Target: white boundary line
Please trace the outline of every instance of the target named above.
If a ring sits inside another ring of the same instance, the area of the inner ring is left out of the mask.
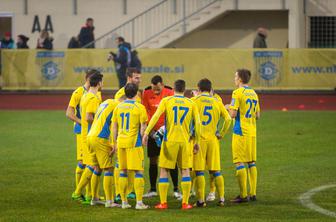
[[[302,205],[310,209],[318,212],[327,216],[336,218],[336,212],[330,211],[323,208],[313,203],[313,202],[311,199],[315,194],[324,190],[336,187],[336,184],[332,184],[330,185],[326,185],[315,188],[312,189],[303,194],[299,197],[299,199]]]

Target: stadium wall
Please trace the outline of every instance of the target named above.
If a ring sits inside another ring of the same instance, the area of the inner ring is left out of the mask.
[[[251,85],[257,90],[334,90],[336,86],[336,49],[270,49],[264,50],[242,49],[141,49],[139,55],[143,64],[142,73],[143,87],[149,83],[152,75],[161,74],[167,84],[172,85],[176,79],[181,78],[187,81],[189,89],[195,88],[199,79],[206,77],[215,83],[213,85],[216,90],[231,90],[235,88],[233,80],[235,71],[240,68],[246,68],[251,70],[253,74]],[[110,50],[100,49],[90,50],[79,49],[75,50],[60,50],[50,51],[28,50],[2,50],[2,61],[3,89],[8,90],[70,90],[82,84],[86,69],[96,68],[104,73],[105,89],[117,89],[118,84],[113,63],[107,61],[106,56]]]

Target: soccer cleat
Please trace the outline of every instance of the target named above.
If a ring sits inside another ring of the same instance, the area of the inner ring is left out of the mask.
[[[127,198],[132,199],[136,199],[136,195],[135,192],[132,192],[128,194],[127,197]]]
[[[257,201],[256,195],[251,196],[249,197],[249,201],[253,201],[251,202]]]
[[[215,193],[214,192],[210,192],[206,198],[206,201],[212,202],[213,201],[216,199]]]
[[[119,193],[115,198],[115,202],[120,202],[121,201],[121,197]]]
[[[72,199],[78,201],[82,201],[85,199],[81,196],[83,195],[78,195],[74,193],[72,193]]]
[[[224,207],[225,206],[224,201],[220,200],[217,204],[217,206],[222,207]]]
[[[92,198],[91,196],[85,196],[84,200],[89,202],[93,199]]]
[[[180,209],[184,210],[188,210],[193,208],[193,206],[189,204],[183,203],[182,206],[182,208]]]
[[[128,209],[132,207],[130,204],[126,203],[122,203],[121,208],[124,209]]]
[[[140,203],[142,204],[136,204],[135,209],[140,210],[150,209],[149,208],[149,206],[144,204],[145,203]]]
[[[175,199],[176,197],[176,199],[181,200],[182,198],[182,194],[180,192],[176,191],[175,190],[173,195]]]
[[[235,203],[244,203],[248,202],[248,198],[247,197],[243,198],[242,198],[239,196],[235,197],[237,198],[231,200],[230,202]]]
[[[92,199],[90,203],[91,206],[100,205],[105,205],[105,202],[98,199],[99,200],[96,199]]]
[[[207,203],[198,201],[192,206],[195,207],[201,208],[206,207],[206,204]]]
[[[122,206],[119,204],[115,203],[111,201],[107,201],[105,204],[105,207],[108,208],[119,208]]]
[[[155,191],[150,191],[142,196],[145,198],[149,198],[158,196],[158,193]]]
[[[91,200],[85,200],[81,201],[81,204],[84,205],[91,205]]]
[[[167,203],[163,203],[163,204],[160,203],[156,205],[155,208],[158,209],[168,209],[168,204]]]

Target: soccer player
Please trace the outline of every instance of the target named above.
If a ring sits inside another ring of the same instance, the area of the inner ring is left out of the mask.
[[[188,204],[191,187],[190,168],[192,168],[190,159],[192,156],[190,151],[191,149],[189,143],[191,132],[190,127],[192,123],[194,123],[195,133],[195,140],[194,151],[197,152],[199,148],[200,130],[200,122],[196,104],[184,96],[185,88],[185,80],[177,80],[174,84],[174,96],[166,97],[161,101],[157,110],[150,121],[144,135],[143,144],[147,144],[150,132],[154,127],[160,117],[164,112],[166,121],[165,124],[165,131],[164,140],[162,144],[159,160],[160,174],[159,184],[160,202],[155,208],[160,209],[168,209],[167,200],[167,194],[169,185],[168,180],[168,169],[174,169],[177,163],[182,172],[181,189],[182,187],[182,209],[191,209],[192,205]]]
[[[77,186],[80,180],[80,179],[85,167],[83,164],[82,159],[81,137],[81,123],[80,106],[80,102],[83,95],[89,89],[90,85],[89,77],[93,73],[89,70],[90,71],[86,72],[85,79],[85,83],[84,85],[77,88],[72,94],[68,107],[66,111],[66,116],[71,120],[74,122],[74,132],[76,135],[76,146],[77,150],[76,155],[78,163],[76,167],[76,178],[76,186]]]
[[[119,102],[111,99],[108,99],[101,104],[98,109],[96,114],[88,136],[88,146],[91,154],[93,154],[91,158],[92,165],[94,169],[94,173],[91,179],[92,186],[92,193],[98,193],[98,185],[99,177],[104,169],[104,177],[103,184],[105,196],[105,207],[109,208],[116,207],[120,207],[119,204],[114,203],[114,196],[113,192],[114,184],[113,171],[112,156],[114,152],[112,145],[112,139],[110,135],[111,130],[111,120],[113,112],[115,108]],[[91,200],[91,205],[95,205],[95,201]]]
[[[149,119],[153,116],[162,99],[168,96],[174,95],[172,88],[164,85],[163,82],[162,77],[156,74],[151,80],[151,86],[147,87],[144,91],[143,96],[143,104],[146,108]],[[158,159],[160,152],[160,147],[155,140],[155,136],[157,131],[164,125],[164,115],[162,115],[154,127],[148,139],[148,143],[147,148],[148,156],[150,160],[149,170],[150,186],[151,184],[150,191],[143,197],[152,197],[157,196],[157,191],[156,186],[158,174]],[[175,169],[169,171],[174,185],[174,198],[180,198],[181,196],[178,189],[178,169],[176,166]]]
[[[94,171],[92,167],[92,162],[90,156],[93,154],[89,152],[87,141],[87,135],[94,119],[94,116],[100,103],[101,103],[101,98],[98,93],[102,86],[102,80],[103,76],[98,70],[92,70],[93,74],[90,77],[90,87],[88,93],[84,94],[81,100],[80,106],[81,114],[81,138],[82,142],[83,162],[86,166],[78,185],[77,186],[75,191],[71,197],[76,200],[80,200],[80,195],[83,188],[90,183],[92,175]],[[91,198],[86,197],[86,203],[91,203],[91,199],[92,197],[93,202],[101,203],[99,199],[97,192],[93,194],[91,191]]]
[[[116,147],[118,154],[119,168],[120,172],[119,181],[119,190],[122,202],[122,208],[125,209],[132,207],[128,203],[126,195],[128,183],[128,172],[135,172],[134,187],[136,195],[136,209],[142,210],[150,208],[142,202],[142,200],[144,189],[144,180],[143,176],[144,166],[144,153],[142,145],[142,139],[147,123],[147,115],[145,107],[140,103],[136,102],[136,98],[138,90],[138,85],[129,82],[124,88],[126,97],[127,99],[120,103],[114,110],[112,119],[113,125],[113,134]]]
[[[141,81],[141,73],[138,69],[134,68],[127,68],[126,74],[127,76],[127,83],[133,83],[139,87],[139,85]],[[134,187],[133,189],[134,181],[134,172],[130,172],[128,175],[128,186],[127,190],[128,196],[129,198],[133,199],[135,198]],[[120,200],[120,195],[118,183],[119,179],[119,166],[118,161],[117,161],[114,174],[116,186],[116,192],[117,196],[116,200]],[[115,94],[114,99],[121,101],[125,100],[126,98],[125,91],[125,87],[123,87]],[[141,104],[141,92],[139,91],[137,92],[136,101]]]
[[[257,172],[256,163],[256,121],[260,116],[260,109],[258,96],[254,90],[248,86],[249,81],[251,77],[251,71],[244,69],[238,69],[234,79],[237,89],[233,91],[231,103],[229,106],[229,110],[231,117],[235,119],[233,130],[232,145],[233,162],[236,166],[236,175],[240,189],[240,195],[231,201],[237,203],[248,202],[247,190],[247,170],[249,174],[250,194],[250,200],[255,202],[256,198]],[[245,169],[247,164],[248,170]]]
[[[205,169],[209,170],[210,174],[212,174],[216,185],[219,196],[219,206],[224,206],[224,179],[220,172],[221,168],[220,163],[220,148],[219,139],[221,139],[229,129],[231,122],[231,118],[221,101],[219,101],[210,94],[212,86],[211,82],[207,79],[203,79],[198,82],[198,87],[200,94],[192,99],[196,104],[200,115],[201,127],[200,151],[194,155],[193,166],[196,176],[196,183],[198,200],[194,206],[201,207],[206,207],[205,198],[205,182],[204,173]],[[221,130],[217,133],[217,127],[221,117],[225,120]]]

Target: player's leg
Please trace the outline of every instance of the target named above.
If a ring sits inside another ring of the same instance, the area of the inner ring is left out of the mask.
[[[113,167],[108,168],[104,169],[104,175],[103,184],[105,196],[106,201],[105,203],[105,207],[107,208],[120,207],[120,205],[116,203],[114,203],[114,179],[113,174],[114,170]]]
[[[119,176],[120,174],[118,161],[115,165],[114,172],[114,176],[115,192],[115,199],[116,201],[120,201],[121,200],[119,188]]]
[[[168,169],[164,168],[160,168],[160,175],[159,184],[159,188],[160,204],[156,205],[156,207],[154,208],[163,209],[167,208],[167,198],[169,185],[168,174]]]
[[[216,197],[215,192],[216,194],[216,188],[215,181],[213,176],[210,172],[209,170],[209,178],[210,190],[208,195],[206,199],[206,201],[210,201],[208,202],[214,201]]]
[[[119,170],[120,171],[119,178],[119,190],[122,202],[122,208],[124,209],[132,207],[128,204],[127,197],[127,187],[128,183],[127,166],[127,153],[126,148],[118,148],[118,152]]]
[[[244,137],[239,135],[233,134],[232,141],[232,149],[233,161],[235,165],[236,169],[236,175],[238,183],[240,190],[240,194],[236,198],[231,201],[235,203],[247,202],[247,171],[244,164],[246,160],[246,144],[245,139]]]
[[[174,188],[173,189],[174,193],[174,197],[176,198],[180,198],[181,194],[179,193],[178,182],[178,170],[179,172],[177,165],[176,165],[174,169],[170,169],[170,174]]]
[[[160,147],[158,147],[154,139],[151,136],[148,138],[147,153],[150,162],[149,167],[149,173],[150,185],[150,191],[143,196],[147,198],[157,196],[157,190],[156,186],[158,174],[158,159],[160,152]]]
[[[192,205],[189,204],[189,200],[191,188],[190,166],[190,158],[193,157],[189,154],[191,154],[190,150],[191,148],[189,144],[187,143],[180,143],[179,146],[179,150],[178,154],[177,159],[178,164],[182,170],[181,171],[182,178],[181,180],[182,200],[182,209],[191,209]]]
[[[209,169],[215,183],[216,189],[218,193],[219,199],[218,206],[224,206],[224,178],[220,172],[221,168],[220,163],[220,146],[219,141],[216,137],[211,140],[207,141],[206,162],[207,169]]]
[[[76,176],[75,174],[76,182],[76,188],[78,185],[80,180],[83,173],[85,169],[85,166],[82,161],[78,161],[76,168]]]
[[[76,147],[77,159],[78,163],[76,167],[76,172],[75,176],[76,180],[76,188],[79,183],[81,177],[84,171],[85,167],[85,166],[82,161],[82,147],[81,134],[76,134]]]
[[[206,161],[207,144],[206,141],[201,141],[200,144],[200,149],[198,153],[193,155],[193,168],[195,172],[196,180],[195,178],[196,186],[196,191],[197,201],[194,205],[194,206],[199,207],[204,207],[206,206],[205,201],[205,180],[204,173]],[[194,147],[189,147],[192,148]]]
[[[91,178],[94,170],[91,166],[87,165],[83,173],[78,185],[77,186],[75,191],[72,195],[72,198],[76,200],[82,200],[81,197],[81,193],[85,186],[86,187],[89,183],[90,185]]]
[[[139,170],[135,172],[134,187],[136,195],[136,206],[135,208],[139,210],[148,209],[149,207],[149,206],[144,204],[143,201],[143,196],[145,183],[143,175],[143,170]]]
[[[104,204],[105,204],[104,202],[99,200],[99,191],[98,193],[99,187],[100,179],[102,172],[102,171],[97,164],[95,167],[94,165],[94,171],[92,175],[91,182],[91,195],[92,193],[91,205]]]
[[[127,192],[127,198],[133,199],[137,198],[136,197],[134,190],[134,182],[135,172],[133,171],[129,171],[128,174],[128,184],[126,194]]]
[[[248,172],[250,188],[250,200],[252,201],[256,201],[256,197],[257,181],[257,176],[256,157],[256,137],[250,137],[249,144],[249,148],[251,155],[251,159],[252,161],[248,163]]]

